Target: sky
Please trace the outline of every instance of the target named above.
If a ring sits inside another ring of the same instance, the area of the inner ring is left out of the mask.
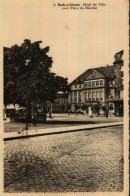
[[[72,0],[74,1],[66,0],[60,1],[54,0],[36,0],[38,1],[30,0],[18,0],[20,1],[12,0],[2,0],[0,3],[0,44],[3,46],[9,47],[15,44],[21,45],[25,39],[30,39],[32,42],[41,40],[42,42],[41,47],[50,46],[49,56],[52,56],[53,60],[53,64],[52,71],[61,76],[67,77],[69,82],[73,80],[87,69],[101,66],[112,65],[114,60],[114,54],[119,51],[127,49],[128,43],[128,0],[101,1],[107,6],[98,6],[97,10],[62,10],[60,6],[54,6],[53,3],[85,3],[87,2],[80,0]],[[89,0],[87,3],[93,3],[95,1]],[[101,2],[96,0],[96,3]]]

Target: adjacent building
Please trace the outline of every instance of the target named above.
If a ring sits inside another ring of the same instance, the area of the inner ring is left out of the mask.
[[[113,103],[114,105],[115,111],[115,115],[118,116],[123,116],[123,89],[124,91],[123,87],[124,75],[123,68],[124,70],[123,61],[123,50],[119,52],[114,55],[114,63],[113,61],[114,67],[114,86],[113,84],[112,88],[114,92],[114,97],[112,97],[110,96],[108,100],[105,101],[108,101],[110,105],[111,104]]]
[[[99,67],[91,69],[86,70],[84,73],[79,76],[73,81],[70,83],[71,91],[69,94],[68,98],[68,102],[71,106],[71,110],[75,112],[75,105],[79,104],[78,105],[82,108],[82,105],[85,104],[86,106],[86,113],[91,113],[92,107],[97,104],[102,108],[102,106],[106,106],[106,108],[111,110],[111,114],[113,114],[117,116],[122,116],[123,114],[123,70],[122,72],[123,62],[122,58],[123,54],[123,51],[119,51],[121,52],[116,53],[114,57],[115,57],[115,61],[114,61],[113,65],[108,65],[103,67]],[[102,109],[101,108],[99,113],[103,113]]]
[[[47,112],[62,113],[67,112],[68,110],[68,95],[67,93],[59,92],[58,91],[57,96],[53,103],[52,103],[48,101],[47,104]]]

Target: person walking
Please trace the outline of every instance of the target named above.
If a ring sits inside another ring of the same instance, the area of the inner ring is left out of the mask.
[[[28,132],[29,126],[27,122],[24,128],[23,126],[22,133],[24,134],[24,130],[26,133],[27,136],[28,134]],[[21,132],[17,132],[20,134]]]
[[[106,113],[106,118],[108,118],[109,110],[107,108]]]

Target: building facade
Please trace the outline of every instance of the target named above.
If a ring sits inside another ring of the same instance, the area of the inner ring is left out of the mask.
[[[114,63],[113,61],[114,67],[114,82],[115,82],[113,86],[112,86],[115,93],[115,96],[113,97],[109,97],[109,99],[105,101],[107,101],[109,102],[109,104],[113,103],[114,105],[115,111],[115,115],[118,116],[123,116],[123,94],[124,86],[123,88],[124,75],[123,68],[124,70],[123,57],[123,50],[119,52],[114,55]]]
[[[122,72],[123,61],[122,59],[123,51],[119,51],[121,52],[115,54],[115,59],[114,64],[110,66],[108,65],[104,67],[100,67],[92,69],[89,69],[82,74],[73,81],[70,84],[71,91],[69,94],[68,98],[68,102],[71,106],[71,110],[74,112],[76,109],[76,105],[78,105],[81,110],[83,105],[86,105],[86,113],[90,114],[92,110],[92,109],[95,105],[99,105],[100,109],[100,114],[103,114],[102,106],[104,106],[110,111],[112,115],[122,116],[123,114],[123,97],[122,99],[123,93],[123,70]],[[118,106],[120,103],[120,107]]]
[[[59,92],[58,91],[57,96],[53,103],[52,103],[48,101],[47,104],[47,112],[59,113],[63,113],[68,111],[68,94],[66,93]]]

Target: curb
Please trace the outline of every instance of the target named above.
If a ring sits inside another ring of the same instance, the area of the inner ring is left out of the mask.
[[[123,124],[108,125],[104,126],[106,125],[96,127],[86,128],[81,128],[74,130],[69,130],[56,132],[44,133],[34,134],[30,135],[18,136],[6,138],[3,139],[3,141],[9,141],[13,140],[22,139],[33,137],[36,137],[49,135],[58,134],[67,133],[79,131],[84,131],[88,130],[88,131],[93,129],[104,128],[109,127],[120,126],[124,124],[122,123]]]

